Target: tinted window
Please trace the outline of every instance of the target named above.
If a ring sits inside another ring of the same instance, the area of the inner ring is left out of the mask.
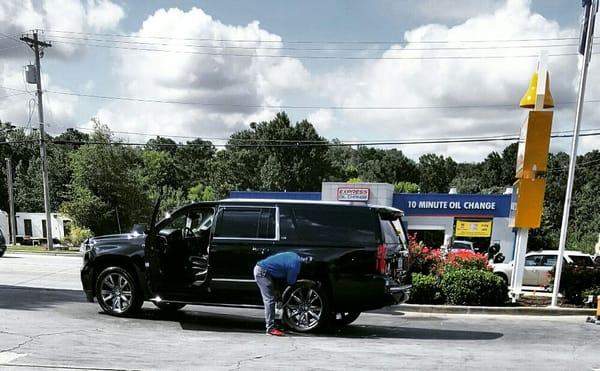
[[[386,220],[382,220],[380,221],[382,233],[384,243],[389,244],[398,244],[399,242],[399,238],[398,233],[395,228],[391,221]]]
[[[262,209],[260,215],[259,223],[259,227],[258,238],[267,238],[271,239],[275,238],[275,211],[274,207],[269,209]]]
[[[281,239],[289,241],[300,241],[324,243],[336,243],[371,244],[376,243],[376,230],[377,226],[374,213],[368,209],[333,206],[321,207],[299,206],[280,206],[280,219]]]
[[[215,233],[215,237],[248,238],[275,238],[275,208],[232,208],[228,207],[220,210],[218,218]]]
[[[452,246],[452,249],[460,249],[473,250],[472,245],[464,242],[454,242]]]

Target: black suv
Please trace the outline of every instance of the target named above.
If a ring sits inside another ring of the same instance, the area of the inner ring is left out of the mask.
[[[313,257],[312,263],[303,265],[297,284],[287,288],[279,298],[278,309],[284,323],[297,331],[306,332],[331,324],[348,324],[356,319],[360,312],[406,301],[409,294],[406,241],[399,210],[387,207],[306,201],[260,200],[229,200],[193,203],[175,211],[143,233],[95,237],[84,243],[84,264],[81,271],[83,287],[90,302],[96,297],[103,311],[116,316],[129,315],[140,308],[144,300],[149,300],[163,310],[178,310],[186,304],[253,306],[262,306],[262,300],[253,276],[253,267],[258,261],[277,252],[290,251]],[[304,300],[309,294],[313,303],[310,316],[298,312],[298,301]]]

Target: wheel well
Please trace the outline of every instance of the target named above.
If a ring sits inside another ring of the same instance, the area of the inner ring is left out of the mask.
[[[505,273],[501,272],[494,272],[495,275],[500,277],[501,278],[506,282],[508,283],[508,277]]]
[[[138,270],[133,262],[128,259],[122,257],[116,256],[107,256],[98,259],[94,265],[92,285],[93,295],[96,296],[96,280],[103,270],[109,267],[118,267],[126,270],[133,277],[138,288],[144,292],[144,296],[146,296],[146,289],[144,284],[143,286],[142,278]]]

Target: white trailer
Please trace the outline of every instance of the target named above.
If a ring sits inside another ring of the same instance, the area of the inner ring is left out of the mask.
[[[10,243],[10,234],[9,219],[9,215],[6,211],[0,210],[0,229],[4,237],[7,244]]]
[[[46,224],[46,213],[41,213],[16,212],[16,238],[18,243],[36,243],[45,242],[47,237]],[[65,216],[58,213],[51,213],[52,234],[54,239],[57,239],[62,242],[68,233],[68,227],[71,220]]]

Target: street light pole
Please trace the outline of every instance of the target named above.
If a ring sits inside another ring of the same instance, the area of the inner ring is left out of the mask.
[[[595,17],[598,10],[598,0],[583,1],[586,8],[585,15],[588,19],[584,19],[584,29],[583,29],[585,41],[583,55],[583,65],[581,70],[575,118],[570,156],[567,185],[564,204],[559,243],[559,249],[553,288],[551,306],[554,307],[558,306],[558,295],[562,270],[565,247],[566,243],[569,217],[573,187],[580,127],[583,109],[583,105],[589,64],[592,52],[593,36]]]

